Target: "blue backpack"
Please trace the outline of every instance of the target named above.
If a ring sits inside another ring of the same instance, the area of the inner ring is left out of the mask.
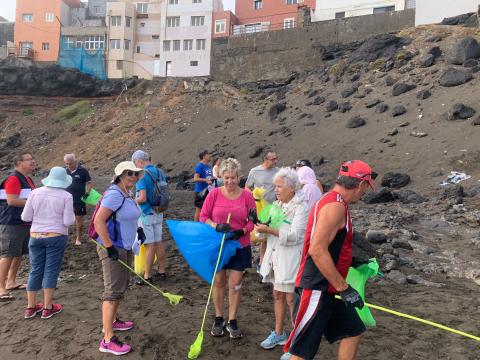
[[[157,213],[165,211],[169,207],[170,195],[167,182],[164,174],[160,169],[159,172],[160,175],[157,179],[149,170],[144,170],[145,174],[147,174],[151,179],[153,183],[153,191],[151,197],[147,196],[147,200],[149,204],[153,207],[158,209],[155,209]]]

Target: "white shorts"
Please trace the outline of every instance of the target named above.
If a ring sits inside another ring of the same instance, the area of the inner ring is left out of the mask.
[[[141,217],[138,221],[138,225],[143,228],[146,238],[144,244],[151,244],[162,241],[162,233],[163,213],[155,213],[145,217]]]
[[[293,283],[291,284],[278,284],[274,283],[274,290],[281,292],[288,293],[294,293],[295,289],[295,287]]]

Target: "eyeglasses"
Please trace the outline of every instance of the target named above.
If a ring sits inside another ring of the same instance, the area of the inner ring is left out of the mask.
[[[126,174],[126,175],[130,177],[132,176],[136,176],[137,178],[140,174],[140,172],[127,171]]]
[[[26,158],[28,159],[23,159],[20,161],[25,162],[30,161],[34,161],[34,159],[32,158]]]

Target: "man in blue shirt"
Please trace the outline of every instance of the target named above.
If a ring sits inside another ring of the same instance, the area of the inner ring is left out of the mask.
[[[159,208],[152,206],[148,199],[153,199],[154,186],[154,182],[158,180],[166,181],[166,175],[152,163],[149,154],[141,150],[137,150],[133,154],[131,159],[135,166],[144,170],[143,177],[136,182],[136,200],[142,210],[142,214],[139,220],[139,226],[143,228],[146,238],[144,243],[146,252],[144,279],[150,281],[152,277],[153,263],[156,254],[159,271],[158,277],[162,280],[166,279],[166,271],[165,250],[162,241],[162,230],[163,214]],[[143,285],[144,281],[139,281],[138,284]]]
[[[195,196],[194,202],[195,210],[194,221],[199,221],[200,213],[204,201],[208,193],[209,189],[212,185],[212,171],[210,165],[211,156],[207,150],[203,150],[199,155],[200,162],[196,166],[194,172],[194,176],[193,181],[195,184],[195,190],[194,188]]]

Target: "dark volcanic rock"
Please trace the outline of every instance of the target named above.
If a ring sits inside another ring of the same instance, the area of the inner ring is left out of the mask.
[[[463,64],[466,60],[471,59],[476,59],[480,58],[480,46],[474,38],[470,37],[466,37],[454,44],[454,46],[450,49],[448,51],[445,58],[448,63],[459,65]]]
[[[399,201],[405,204],[410,204],[412,203],[417,204],[422,203],[427,201],[428,200],[424,197],[411,190],[401,190],[396,192],[395,191],[394,195]]]
[[[441,23],[441,25],[460,25],[465,24],[465,22],[475,13],[465,13],[467,14],[462,14],[457,16],[444,18]]]
[[[284,102],[280,102],[271,106],[271,107],[269,110],[269,115],[272,120],[276,118],[279,114],[286,110],[286,105]]]
[[[411,90],[416,88],[416,85],[412,84],[402,83],[396,83],[393,87],[392,91],[392,95],[394,96],[398,96]]]
[[[427,54],[423,56],[418,59],[420,67],[429,67],[433,65],[435,60],[435,56],[431,54]]]
[[[313,105],[319,105],[325,102],[325,98],[322,96],[317,96],[313,101]]]
[[[479,63],[477,59],[467,59],[463,64],[464,67],[467,68],[472,68],[478,66]]]
[[[396,105],[392,110],[392,116],[394,117],[402,115],[406,113],[407,111],[407,109],[402,105]]]
[[[398,80],[394,78],[389,75],[385,79],[385,84],[388,86],[393,86]]]
[[[352,105],[348,102],[342,102],[338,107],[338,111],[342,113],[344,113],[351,110],[352,109]]]
[[[428,42],[435,43],[442,41],[442,37],[439,35],[435,35],[431,36],[424,41]]]
[[[331,112],[337,110],[338,108],[338,103],[336,101],[332,100],[330,100],[326,105],[326,110],[327,112]]]
[[[368,230],[366,234],[366,237],[369,242],[375,244],[379,244],[379,245],[387,242],[387,238],[386,234],[382,231],[376,230]]]
[[[371,108],[375,106],[380,103],[381,103],[381,100],[379,99],[374,99],[369,101],[365,104],[366,108]]]
[[[341,92],[341,96],[344,98],[347,98],[354,94],[359,89],[356,87],[351,87],[353,88],[346,89]]]
[[[373,204],[391,202],[395,200],[395,198],[392,192],[387,188],[381,188],[380,190],[373,192],[368,193],[363,197],[363,201],[368,204]]]
[[[1,151],[8,150],[12,150],[22,145],[22,142],[20,133],[16,133],[8,137],[0,139],[0,149]]]
[[[355,267],[363,264],[368,263],[370,258],[375,257],[376,252],[372,245],[369,243],[364,235],[358,232],[354,231],[352,245],[352,266]]]
[[[476,111],[472,108],[461,103],[455,103],[450,109],[447,113],[446,116],[448,120],[464,120],[472,117],[475,115]]]
[[[318,95],[318,90],[310,90],[307,95],[308,98],[311,98],[317,95]]]
[[[390,172],[386,172],[388,173],[385,173],[382,179],[381,186],[392,188],[400,188],[405,186],[409,184],[411,180],[409,174]]]
[[[357,128],[365,125],[366,124],[366,120],[361,117],[357,115],[357,116],[354,117],[348,120],[346,127],[349,128]]]
[[[434,46],[429,49],[428,54],[429,54],[433,55],[435,59],[436,59],[441,56],[442,52],[439,46]]]
[[[453,68],[449,68],[442,73],[440,80],[440,85],[446,87],[451,87],[460,85],[466,83],[472,79],[472,73],[462,70]]]
[[[427,89],[423,89],[425,90],[421,90],[416,94],[416,98],[420,100],[424,100],[430,97],[431,96],[431,92]]]
[[[384,103],[381,103],[376,106],[376,112],[379,113],[383,113],[387,111],[389,107],[388,105]]]
[[[380,58],[389,58],[393,57],[399,47],[400,48],[403,44],[404,40],[392,34],[383,34],[381,35],[374,36],[363,42],[363,44],[359,48],[353,51],[350,57],[349,61],[350,63],[361,62],[372,62]]]

